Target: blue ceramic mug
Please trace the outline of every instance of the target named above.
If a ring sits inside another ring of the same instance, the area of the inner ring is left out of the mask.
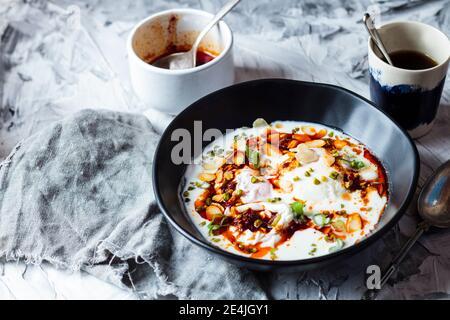
[[[428,69],[412,70],[399,68],[391,65],[384,61],[375,44],[369,38],[368,53],[370,77],[370,91],[372,101],[396,120],[403,128],[407,130],[413,138],[418,138],[428,133],[431,129],[438,110],[448,68],[450,53],[450,41],[446,35],[432,26],[417,22],[394,22],[385,24],[378,29],[382,40],[388,52],[393,53],[401,51],[412,51],[424,54],[435,61],[436,65]]]

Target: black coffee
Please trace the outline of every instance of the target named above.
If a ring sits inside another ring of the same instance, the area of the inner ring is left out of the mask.
[[[399,51],[396,51],[389,54],[390,57],[395,67],[412,70],[419,70],[432,68],[438,65],[438,63],[430,57],[422,53],[417,51],[407,50],[403,50]]]

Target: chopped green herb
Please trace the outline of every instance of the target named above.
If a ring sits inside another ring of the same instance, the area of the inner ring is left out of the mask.
[[[214,235],[214,231],[220,230],[221,226],[222,225],[214,224],[212,222],[208,224],[209,235],[211,236]]]
[[[223,194],[223,199],[224,201],[228,201],[230,199],[230,195],[227,191],[227,193]]]
[[[244,191],[240,189],[236,190],[236,195],[238,196],[242,196],[244,193]]]
[[[338,178],[339,174],[338,172],[334,171],[332,172],[331,172],[329,176],[331,179],[336,180]]]
[[[340,207],[343,208],[346,206],[343,204],[341,204]]]
[[[311,172],[314,172],[314,170],[315,169],[311,168],[310,167],[309,172],[313,173]]]
[[[361,161],[355,160],[354,160],[350,162],[350,166],[354,169],[358,170],[364,167],[365,167],[365,163]]]
[[[188,191],[191,191],[195,189],[195,187],[193,186],[189,186],[188,189]]]
[[[327,182],[328,180],[328,178],[324,176],[322,176],[321,179],[322,182]]]
[[[309,255],[314,256],[315,252],[316,254],[317,248],[312,248],[309,253]]]
[[[298,220],[299,220],[303,219],[304,209],[304,204],[300,202],[294,202],[290,204],[291,210],[293,211],[294,215],[294,217]]]
[[[222,240],[219,238],[212,238],[211,241],[215,242],[219,242]]]
[[[336,238],[336,245],[330,248],[329,250],[330,254],[331,252],[335,252],[343,248],[344,246],[344,241],[338,238]]]
[[[315,224],[320,227],[323,227],[330,223],[331,219],[329,217],[322,214],[315,214],[312,219]]]
[[[255,183],[253,184],[258,183],[262,181],[258,178],[254,176],[252,176],[251,179],[251,183]]]
[[[207,198],[205,201],[205,204],[209,206],[210,204],[211,206],[212,200],[211,198]]]
[[[346,230],[345,223],[341,220],[337,220],[332,222],[332,225],[335,230],[339,232],[344,232]]]
[[[276,198],[270,198],[266,200],[271,203],[275,203],[280,201],[283,200],[279,197],[274,197]]]
[[[187,203],[191,201],[191,199],[190,198],[186,198],[183,200]]]
[[[254,221],[254,226],[255,228],[259,228],[261,225],[263,221],[259,219],[258,219]]]
[[[334,135],[334,134],[331,130],[328,135],[329,137],[333,137]]]
[[[276,260],[278,258],[276,254],[277,248],[273,248],[268,252],[270,252],[270,256],[272,260]]]
[[[199,226],[205,226],[206,225],[206,221],[202,221],[204,222],[199,223]]]
[[[316,178],[314,178],[313,182],[316,186],[317,185],[321,184],[320,180],[319,180]]]
[[[293,182],[294,181],[296,182],[300,180],[300,177],[297,176],[293,178]]]
[[[311,175],[309,171],[306,171],[305,174],[306,177],[310,177]]]
[[[188,197],[190,195],[188,191],[185,191],[183,194],[184,197]]]
[[[275,227],[281,219],[281,215],[279,213],[278,216],[277,214],[271,224],[271,226]]]

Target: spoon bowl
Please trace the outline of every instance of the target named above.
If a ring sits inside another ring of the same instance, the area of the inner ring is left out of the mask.
[[[153,65],[157,67],[173,70],[178,70],[194,68],[197,62],[196,59],[197,52],[201,42],[211,29],[227,14],[242,0],[230,0],[224,5],[212,19],[203,29],[199,34],[196,39],[190,50],[186,52],[180,52],[171,54],[161,58],[154,62]]]
[[[394,258],[388,268],[383,272],[382,277],[379,282],[378,291],[368,290],[363,294],[362,299],[367,300],[376,298],[378,292],[382,287],[398,269],[400,264],[423,233],[431,227],[450,228],[450,160],[438,168],[432,176],[427,181],[420,193],[418,201],[418,211],[423,220],[417,227],[415,232],[403,246]]]
[[[423,220],[429,224],[429,225],[441,228],[450,228],[450,161],[446,161],[426,183],[422,190],[418,200],[418,211]]]

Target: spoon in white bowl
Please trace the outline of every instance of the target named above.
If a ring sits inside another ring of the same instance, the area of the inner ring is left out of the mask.
[[[189,51],[185,52],[174,53],[161,58],[154,62],[153,65],[157,67],[173,70],[187,69],[192,68],[196,66],[196,62],[197,51],[200,44],[203,39],[210,30],[229,12],[242,0],[231,0],[226,3],[200,33],[197,37],[193,45]]]
[[[386,60],[390,65],[394,66],[393,62],[392,62],[386,49],[376,28],[375,27],[374,22],[372,18],[369,13],[365,13],[363,17],[363,21],[367,31],[375,44]]]
[[[362,297],[363,300],[370,300],[375,299],[381,288],[398,269],[400,264],[409,251],[424,232],[428,230],[431,226],[439,228],[450,228],[450,159],[437,169],[435,173],[429,178],[420,193],[418,201],[418,211],[423,221],[419,223],[414,234],[403,246],[390,265],[383,274],[379,282],[379,290],[367,290]]]

